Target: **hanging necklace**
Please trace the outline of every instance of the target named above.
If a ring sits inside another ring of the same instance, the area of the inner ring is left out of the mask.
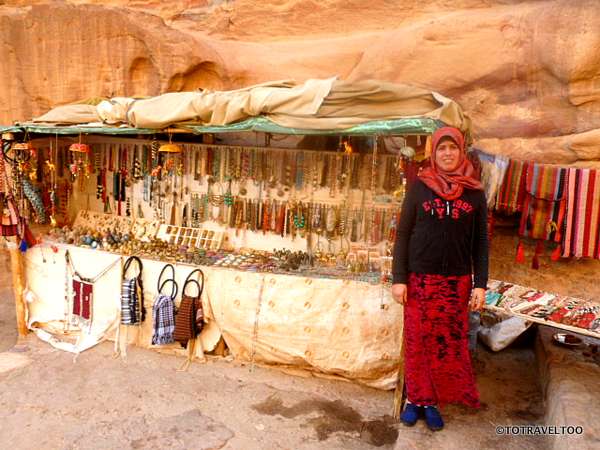
[[[296,212],[294,215],[293,223],[294,221],[294,227],[299,230],[304,229],[305,225],[305,219],[304,215],[302,202],[298,202],[296,208]]]
[[[298,152],[296,156],[296,167],[295,174],[296,172],[295,183],[296,191],[300,191],[303,187],[304,181],[304,152]]]
[[[371,175],[371,196],[370,227],[372,231],[375,227],[375,222],[374,199],[375,193],[377,173],[378,167],[377,161],[378,143],[378,136],[375,134],[374,139],[372,158]],[[374,241],[369,243],[373,246]]]

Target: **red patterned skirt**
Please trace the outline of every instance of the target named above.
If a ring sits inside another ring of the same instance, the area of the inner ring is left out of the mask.
[[[449,276],[411,273],[409,277],[407,299],[404,309],[404,344],[405,383],[408,401],[418,405],[437,405],[442,406],[449,403],[460,403],[476,408],[480,407],[479,398],[468,348],[468,306],[471,290],[471,275]]]

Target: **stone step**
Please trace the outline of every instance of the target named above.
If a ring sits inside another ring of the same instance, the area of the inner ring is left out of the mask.
[[[549,440],[551,450],[565,450],[569,449],[588,450],[600,448],[600,374],[600,353],[592,353],[592,349],[589,345],[596,345],[597,352],[600,352],[600,340],[585,337],[583,346],[575,348],[564,347],[554,343],[553,335],[560,330],[545,326],[540,326],[535,346],[536,357],[540,376],[540,382],[545,400],[545,424],[549,426],[557,426],[559,433],[562,426],[582,427],[583,434],[550,435]]]

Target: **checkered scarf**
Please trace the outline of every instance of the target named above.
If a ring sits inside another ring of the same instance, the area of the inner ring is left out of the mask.
[[[140,322],[140,306],[138,301],[137,282],[136,278],[124,279],[122,283],[121,296],[121,323],[125,325],[132,325]]]
[[[152,344],[157,345],[162,345],[174,342],[175,318],[175,309],[173,299],[169,296],[158,294],[154,301],[153,310],[153,321],[154,329],[152,341]]]

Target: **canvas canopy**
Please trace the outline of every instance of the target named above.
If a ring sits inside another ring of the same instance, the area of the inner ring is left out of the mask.
[[[35,124],[57,125],[124,126],[133,129],[160,129],[175,125],[189,128],[195,132],[203,132],[216,126],[219,131],[228,131],[230,127],[262,131],[256,128],[271,129],[290,134],[339,133],[369,124],[361,133],[389,132],[394,127],[389,124],[402,120],[415,120],[417,125],[424,123],[436,128],[440,122],[468,131],[471,125],[470,120],[456,102],[435,92],[411,86],[370,80],[357,82],[349,82],[332,78],[323,80],[309,80],[302,84],[296,84],[291,81],[277,81],[231,91],[208,91],[169,93],[146,99],[118,97],[102,101],[96,105],[82,104],[60,106],[24,125],[34,128]]]
[[[426,118],[413,118],[373,121],[360,124],[349,128],[338,130],[314,130],[283,127],[272,122],[264,116],[250,118],[240,122],[221,126],[206,126],[186,124],[177,124],[177,130],[188,131],[195,134],[212,133],[245,132],[252,131],[278,134],[299,135],[367,135],[382,134],[392,135],[431,134],[438,128],[444,125],[442,121]],[[165,130],[148,128],[135,128],[123,125],[119,126],[112,126],[99,123],[94,124],[64,125],[26,123],[16,127],[9,127],[1,131],[24,132],[38,134],[63,135],[90,134],[115,135],[144,135],[160,133]]]

